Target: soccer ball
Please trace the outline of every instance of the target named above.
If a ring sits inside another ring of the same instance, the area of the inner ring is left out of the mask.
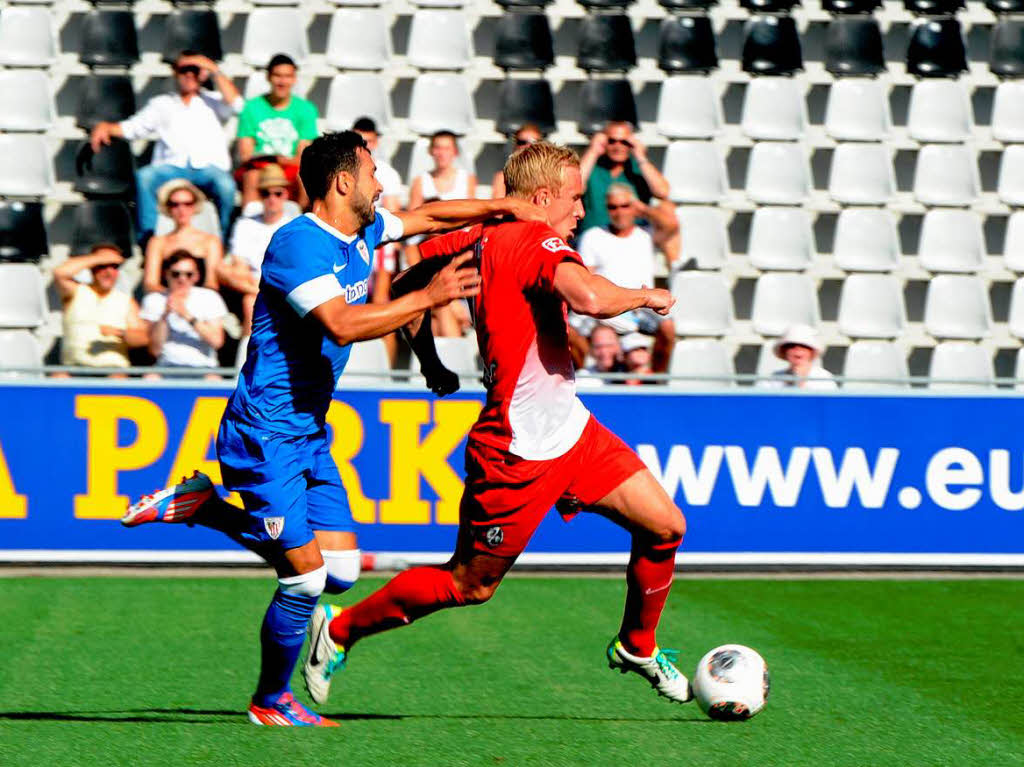
[[[699,660],[693,679],[693,692],[698,705],[711,718],[717,720],[745,720],[751,718],[763,708],[769,695],[770,685],[768,668],[762,657],[754,650],[743,645],[729,644],[712,649]]]

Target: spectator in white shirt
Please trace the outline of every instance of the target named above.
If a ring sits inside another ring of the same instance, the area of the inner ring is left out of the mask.
[[[177,251],[165,261],[164,274],[168,289],[167,293],[157,292],[147,294],[143,300],[140,316],[147,326],[149,334],[149,348],[159,366],[174,367],[211,368],[218,366],[217,352],[224,344],[223,318],[228,312],[223,300],[215,290],[197,286],[203,277],[201,263],[186,251]]]
[[[218,266],[219,283],[226,288],[240,293],[242,297],[243,319],[243,336],[250,335],[253,308],[259,288],[262,262],[267,248],[275,232],[295,216],[295,211],[290,211],[285,207],[289,197],[290,183],[284,170],[276,164],[268,164],[260,170],[257,186],[259,195],[262,199],[262,208],[258,214],[240,217],[235,223],[230,240],[229,258]]]
[[[647,215],[647,206],[637,199],[632,187],[622,184],[611,184],[606,194],[606,205],[609,222],[607,226],[592,227],[584,232],[577,243],[579,253],[591,271],[620,286],[634,289],[653,287],[655,275],[655,250],[651,234],[636,225],[636,219]],[[610,326],[621,336],[629,333],[638,332],[655,337],[651,365],[654,372],[666,373],[675,341],[675,327],[671,318],[664,317],[648,309],[637,309],[601,322]]]
[[[94,151],[109,143],[113,136],[129,140],[148,139],[156,141],[152,163],[137,172],[137,212],[140,238],[147,239],[154,231],[157,220],[157,190],[169,180],[184,177],[208,194],[218,206],[222,232],[227,232],[235,202],[236,188],[231,173],[231,163],[224,123],[241,111],[244,101],[232,82],[211,59],[186,50],[178,58],[174,66],[177,93],[155,96],[135,115],[119,123],[101,122],[92,131],[90,142]],[[214,77],[219,92],[204,91],[202,83]]]
[[[786,367],[773,373],[770,379],[759,382],[759,386],[767,388],[778,388],[793,387],[810,391],[814,390],[827,391],[834,390],[838,388],[833,376],[818,361],[823,349],[816,330],[808,325],[796,325],[789,328],[774,346],[774,352],[777,357],[787,363]]]

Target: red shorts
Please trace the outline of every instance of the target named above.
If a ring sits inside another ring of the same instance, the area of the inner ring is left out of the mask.
[[[475,550],[512,558],[522,552],[546,513],[555,505],[567,522],[582,509],[594,505],[630,477],[646,467],[636,454],[619,438],[591,416],[578,442],[566,453],[551,460],[530,461],[492,447],[471,442],[466,451],[466,485],[460,508],[460,540],[472,540]]]

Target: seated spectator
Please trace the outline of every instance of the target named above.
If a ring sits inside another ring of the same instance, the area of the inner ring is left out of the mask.
[[[223,318],[228,313],[223,300],[216,291],[198,286],[202,279],[203,263],[186,251],[176,251],[164,261],[164,278],[168,287],[167,292],[151,292],[143,300],[140,316],[146,324],[149,338],[149,349],[160,367],[214,368],[218,365],[217,352],[224,344]],[[218,376],[210,374],[205,377],[216,380]]]
[[[268,164],[276,164],[282,168],[288,179],[294,197],[301,207],[307,207],[308,201],[298,175],[301,154],[307,145],[319,135],[317,127],[318,112],[314,103],[291,93],[296,83],[297,66],[291,58],[284,54],[276,54],[271,58],[267,67],[267,77],[270,87],[269,92],[246,101],[238,123],[238,152],[241,165],[235,173],[241,187],[243,206],[259,198],[259,171]]]
[[[759,381],[758,385],[767,388],[778,388],[793,387],[806,390],[836,390],[838,387],[831,373],[822,367],[818,361],[823,349],[815,329],[806,325],[796,325],[789,328],[774,346],[774,352],[777,357],[787,363],[786,367],[773,373],[771,379]]]
[[[263,167],[259,173],[258,190],[263,202],[261,211],[254,215],[240,217],[235,223],[230,241],[229,257],[218,266],[218,279],[219,285],[242,294],[243,322],[243,336],[250,335],[253,308],[259,287],[262,263],[266,249],[275,232],[294,217],[294,213],[287,210],[285,204],[288,200],[290,184],[286,175],[280,166],[272,164]]]
[[[512,152],[522,147],[544,139],[545,136],[538,126],[532,123],[526,123],[516,131],[513,137],[514,145]],[[494,175],[492,181],[492,199],[500,199],[505,197],[506,191],[503,169],[499,169]]]
[[[219,212],[222,232],[227,232],[235,202],[236,188],[230,172],[231,164],[224,124],[241,110],[244,101],[229,77],[220,72],[215,61],[191,51],[183,51],[174,65],[177,92],[154,97],[134,116],[119,123],[101,122],[91,131],[90,142],[95,152],[115,136],[130,140],[147,139],[156,141],[152,163],[137,171],[137,212],[140,241],[145,241],[154,231],[157,219],[157,192],[169,179],[184,178],[203,190],[214,200]],[[216,93],[201,86],[212,76],[218,89]]]
[[[204,283],[206,287],[214,289],[218,288],[217,271],[223,256],[223,244],[216,235],[200,230],[193,225],[192,219],[207,199],[198,188],[184,179],[175,179],[164,184],[158,191],[158,201],[160,210],[173,221],[174,229],[169,234],[152,236],[146,244],[143,273],[143,288],[146,293],[164,290],[161,283],[162,265],[169,255],[178,251],[186,251],[203,262],[206,277]]]
[[[650,338],[642,333],[633,332],[628,334],[621,339],[621,346],[623,354],[623,362],[627,372],[643,375],[650,375],[653,371],[651,362],[652,358]],[[643,380],[636,377],[619,382],[629,385],[654,384],[659,382],[651,380]]]
[[[377,203],[377,207],[382,207],[392,212],[401,211],[401,204],[402,188],[400,176],[392,166],[377,153],[380,136],[375,122],[370,117],[361,117],[354,122],[352,130],[359,134],[365,141],[376,166],[375,176],[382,186],[382,191]]]
[[[148,342],[147,330],[139,315],[139,307],[132,297],[116,288],[120,267],[124,261],[121,250],[113,244],[98,244],[86,255],[70,257],[52,271],[63,306],[63,336],[61,361],[63,365],[99,368],[128,368],[130,364],[128,353],[129,348],[146,346]],[[83,284],[76,281],[75,276],[87,268],[91,274],[91,283]],[[116,374],[111,377],[122,378],[126,376]]]
[[[470,199],[476,196],[476,176],[455,164],[459,151],[456,135],[448,131],[439,131],[430,138],[429,153],[434,162],[434,167],[413,179],[410,186],[409,209],[414,209],[426,202],[437,200]]]
[[[620,341],[618,335],[610,326],[599,324],[593,328],[589,338],[589,356],[593,363],[578,371],[577,381],[584,386],[590,386],[591,382],[600,383],[624,383],[620,380],[607,381],[595,378],[595,374],[625,372],[626,368],[622,361]]]
[[[604,203],[607,219],[607,224],[586,230],[576,244],[585,264],[595,273],[620,286],[635,289],[654,286],[655,252],[651,235],[636,224],[637,218],[648,212],[649,208],[635,198],[633,187],[616,183],[608,186]],[[655,372],[666,372],[675,343],[675,326],[671,318],[660,315],[652,310],[640,308],[603,321],[621,335],[636,332],[656,336],[652,365]]]
[[[605,131],[594,134],[588,148],[581,158],[581,172],[585,186],[583,201],[586,214],[580,225],[580,233],[594,227],[608,226],[609,216],[605,203],[608,188],[613,182],[631,187],[636,198],[645,205],[644,219],[653,227],[652,233],[656,247],[664,253],[670,269],[681,254],[681,243],[674,205],[668,201],[670,190],[667,180],[647,157],[644,145],[634,134],[632,126],[626,122],[608,122]]]

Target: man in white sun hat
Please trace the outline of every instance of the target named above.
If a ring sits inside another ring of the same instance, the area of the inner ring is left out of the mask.
[[[838,388],[832,374],[822,367],[818,360],[823,350],[817,331],[810,326],[798,324],[790,327],[774,346],[774,352],[777,357],[787,363],[786,367],[772,373],[772,378],[758,382],[760,386],[774,388],[794,387],[811,391],[819,391],[834,390]]]

